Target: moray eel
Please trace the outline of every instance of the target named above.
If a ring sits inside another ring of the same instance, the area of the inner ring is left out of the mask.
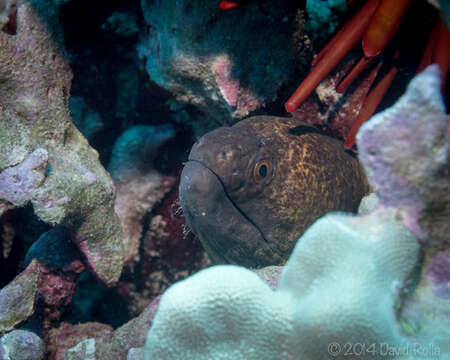
[[[369,186],[358,160],[346,152],[341,141],[319,133],[315,128],[295,123],[293,119],[268,116],[255,116],[242,121],[230,127],[221,127],[201,137],[193,146],[181,175],[179,190],[180,203],[188,225],[199,238],[213,263],[231,263],[255,268],[264,266],[284,264],[301,234],[318,218],[331,211],[355,212],[363,196],[368,193]]]

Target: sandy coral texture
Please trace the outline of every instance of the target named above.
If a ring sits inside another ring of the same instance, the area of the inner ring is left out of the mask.
[[[17,8],[17,30],[15,35],[0,31],[0,121],[2,130],[0,136],[0,214],[11,208],[31,202],[35,212],[40,219],[51,224],[62,224],[77,233],[77,243],[95,274],[108,285],[117,282],[122,269],[122,253],[121,230],[119,220],[114,211],[114,188],[111,178],[98,161],[98,154],[88,143],[72,123],[67,107],[72,75],[66,59],[57,49],[44,25],[26,2]]]

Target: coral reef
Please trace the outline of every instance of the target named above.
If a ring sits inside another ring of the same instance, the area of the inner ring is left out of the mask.
[[[82,260],[82,256],[73,242],[75,235],[61,226],[57,226],[41,235],[37,241],[35,241],[28,251],[25,258],[25,265],[33,259],[38,261],[40,272],[40,278],[38,286],[38,290],[41,300],[41,310],[43,314],[43,320],[42,324],[45,329],[49,329],[54,322],[59,320],[61,311],[67,305],[71,302],[79,276],[86,268]]]
[[[146,342],[144,359],[209,359],[219,357],[225,359],[296,359],[300,353],[306,360],[330,357],[345,358],[345,344],[363,344],[364,357],[379,358],[385,356],[403,358],[449,356],[448,339],[450,326],[441,320],[449,310],[449,305],[422,288],[421,283],[427,283],[421,251],[432,255],[434,251],[423,244],[423,233],[431,235],[427,229],[416,226],[425,213],[436,210],[426,206],[437,190],[444,197],[443,202],[448,202],[448,180],[442,188],[441,176],[448,176],[437,170],[448,166],[448,138],[445,129],[447,121],[439,91],[440,85],[438,68],[430,67],[411,82],[406,93],[393,108],[386,111],[362,127],[358,136],[358,146],[362,149],[360,157],[380,199],[376,208],[366,215],[357,216],[329,214],[315,222],[300,239],[282,273],[278,287],[274,292],[251,272],[237,266],[219,266],[208,269],[170,287],[163,296]],[[421,108],[431,112],[429,120],[425,125],[419,116],[413,116]],[[433,273],[447,274],[442,268],[448,262],[440,256],[432,265],[441,269]],[[420,324],[413,335],[407,326],[413,315]],[[417,154],[426,145],[434,148],[427,158]],[[350,358],[362,356],[352,346]],[[414,180],[431,177],[433,181],[415,183]],[[399,151],[395,141],[406,146]],[[414,280],[418,275],[421,279],[417,288]],[[411,197],[407,202],[404,193],[409,193]],[[400,140],[395,126],[400,126]],[[382,148],[383,141],[391,146]],[[442,245],[448,250],[448,242]],[[411,208],[420,210],[412,213]]]
[[[130,321],[113,332],[96,324],[91,324],[91,328],[99,329],[98,332],[89,330],[88,324],[76,325],[63,324],[60,328],[52,331],[52,337],[58,339],[54,344],[49,346],[53,349],[57,349],[57,355],[55,358],[51,357],[50,360],[81,360],[90,355],[93,360],[98,359],[122,360],[128,355],[127,359],[143,360],[143,346],[145,342],[145,338],[155,315],[160,301],[160,295],[150,303],[138,317]],[[272,288],[277,286],[282,267],[269,267],[255,271],[260,278]],[[74,347],[70,348],[66,358],[60,357],[69,346],[69,344]],[[86,331],[90,331],[88,335],[86,337]],[[85,342],[80,342],[83,338]]]
[[[90,325],[86,324],[72,326],[65,324],[59,329],[54,330],[54,335],[59,337],[58,344],[53,345],[57,352],[57,356],[51,359],[57,360],[68,359],[66,360],[99,359],[121,360],[126,358],[129,352],[136,352],[136,348],[140,348],[144,345],[146,335],[154,317],[159,301],[159,296],[136,318],[130,321],[114,331],[109,330],[97,324],[93,324],[98,330],[86,336],[85,329]],[[61,355],[66,348],[67,353],[64,359]],[[74,347],[68,349],[69,344]],[[82,337],[84,340],[78,343]],[[78,338],[78,342],[73,340]]]
[[[2,85],[0,89],[0,118],[4,130],[0,134],[0,176],[2,184],[1,202],[3,210],[31,202],[35,212],[42,220],[51,224],[62,224],[77,233],[76,241],[94,273],[107,284],[114,284],[118,279],[122,269],[122,248],[120,224],[114,209],[114,188],[111,178],[99,163],[97,152],[91,148],[71,122],[67,106],[72,74],[66,61],[52,41],[44,25],[32,10],[26,2],[17,9],[17,36],[0,32],[0,78]],[[19,187],[22,192],[14,193]]]
[[[1,307],[0,314],[0,332],[7,331],[21,324],[35,313],[37,301],[39,297],[39,313],[43,315],[41,325],[44,329],[48,329],[59,319],[61,310],[71,301],[79,274],[86,269],[76,248],[72,241],[73,235],[61,227],[57,227],[43,234],[33,245],[28,252],[25,261],[27,268],[13,281],[0,291],[0,301]]]
[[[93,322],[84,323],[84,324],[73,325],[63,322],[58,328],[54,328],[50,331],[49,338],[49,342],[47,346],[49,360],[65,360],[66,351],[87,338],[93,339],[94,338],[100,338],[104,336],[109,336],[113,330],[111,326],[104,324]]]
[[[373,68],[355,88],[347,94],[338,93],[335,88],[345,77],[355,63],[357,59],[352,59],[340,66],[317,86],[315,97],[310,97],[292,114],[294,118],[303,123],[319,126],[326,129],[334,136],[341,139],[345,139],[353,123],[356,119],[362,108],[364,100],[368,93],[380,69],[380,65]]]
[[[138,315],[150,302],[174,282],[182,279],[205,266],[205,258],[203,249],[193,234],[184,234],[184,218],[175,214],[178,200],[176,188],[178,184],[178,177],[161,173],[153,163],[158,157],[160,148],[175,136],[174,128],[169,124],[155,126],[143,125],[134,126],[125,131],[116,141],[113,147],[110,162],[108,168],[114,180],[117,194],[116,196],[115,209],[122,223],[124,248],[124,262],[129,265],[118,288],[119,292],[127,302],[131,315]]]
[[[116,141],[113,148],[109,165],[108,170],[114,180],[124,182],[136,176],[143,175],[151,171],[153,165],[153,161],[157,153],[158,148],[170,139],[174,137],[174,128],[169,124],[157,126],[139,125],[127,129]]]
[[[41,279],[38,286],[39,294],[42,298],[43,325],[46,330],[49,329],[54,322],[60,319],[60,313],[71,301],[76,288],[78,276],[86,269],[82,262],[78,260],[74,262],[65,268],[61,269],[50,269],[43,265],[40,265],[41,275]]]
[[[280,276],[283,270],[283,266],[270,266],[260,269],[255,269],[254,271],[264,282],[268,284],[271,289],[274,290],[278,287],[279,281]]]
[[[447,116],[445,112],[445,106],[439,93],[439,68],[431,65],[423,75],[410,83],[407,93],[392,107],[372,117],[371,121],[358,136],[360,158],[375,193],[383,204],[401,209],[405,214],[404,223],[418,238],[422,238],[422,231],[428,233],[438,225],[433,222],[427,224],[422,220],[426,214],[433,213],[433,218],[440,219],[439,212],[448,212],[450,200],[448,177],[449,163],[448,153],[449,149],[447,129]],[[428,240],[436,244],[432,247],[450,248],[448,223],[441,223],[441,236],[435,233]],[[395,128],[395,139],[391,134]],[[397,163],[402,166],[392,166]]]
[[[418,246],[413,236],[394,219],[395,214],[384,215],[374,214],[361,218],[355,218],[343,215],[328,215],[315,223],[300,239],[282,274],[277,290],[274,292],[255,275],[246,269],[232,266],[220,266],[205,270],[192,277],[169,288],[163,296],[157,314],[147,339],[145,359],[208,359],[220,357],[226,359],[297,359],[300,353],[307,359],[318,359],[327,357],[328,344],[335,342],[342,345],[348,342],[399,344],[404,343],[395,325],[394,306],[397,294],[393,283],[403,284],[413,269],[418,257]]]
[[[11,0],[1,0],[0,3],[0,29],[4,31],[4,30],[9,30],[4,28],[7,27],[10,20],[11,15],[14,13],[15,1]]]
[[[375,192],[361,200],[359,215],[329,214],[311,225],[321,206],[302,203],[306,212],[290,224],[266,216],[266,208],[279,206],[276,200],[252,204],[243,196],[231,197],[240,214],[269,232],[281,234],[277,243],[290,258],[287,265],[253,269],[230,266],[208,268],[210,261],[198,238],[187,227],[178,196],[181,168],[195,139],[218,126],[231,125],[249,115],[268,115],[267,132],[256,149],[276,138],[276,120],[285,115],[282,103],[306,73],[315,48],[328,40],[328,34],[367,4],[384,3],[392,10],[403,9],[408,0],[315,1],[227,0],[127,0],[90,2],[74,0],[0,0],[0,360],[128,359],[164,358],[302,358],[315,360],[331,357],[403,358],[450,359],[450,247],[448,237],[450,219],[448,145],[450,123],[439,95],[438,69],[433,66],[415,79],[402,100],[361,128],[358,149],[340,150],[355,163],[358,150]],[[380,49],[372,40],[351,51],[292,116],[279,122],[296,124],[291,139],[276,150],[284,160],[298,139],[320,134],[345,139],[368,107],[366,103],[391,65],[398,74],[392,90],[377,109],[387,108],[395,101],[425,52],[420,70],[437,61],[445,74],[448,0],[412,1],[398,36],[357,79],[349,75],[367,64],[365,58],[357,62],[358,52]],[[321,191],[324,187],[323,173],[339,174],[345,183],[368,184],[350,176],[334,160],[330,152],[318,173],[312,159],[308,179]],[[266,178],[272,162],[260,158],[257,167],[238,165],[251,177]],[[378,348],[354,348],[353,356],[342,353],[347,343],[363,344],[362,340],[384,344]],[[288,192],[273,183],[289,208],[296,209],[297,191]],[[345,52],[320,53],[312,63],[328,62]],[[291,253],[299,234],[291,234],[300,222],[308,228]],[[337,44],[347,47],[352,40],[345,27]],[[348,192],[352,211],[356,210],[360,196]],[[216,146],[232,147],[241,141],[231,137]],[[329,196],[338,196],[339,183],[331,183]],[[225,172],[213,169],[223,179],[235,169],[225,166]],[[256,194],[260,188],[256,183],[241,193]],[[403,10],[386,18],[397,25]],[[310,186],[300,190],[308,200],[314,192]],[[332,342],[342,347],[338,355],[327,346]],[[441,89],[448,103],[448,86],[442,81]],[[392,33],[391,29],[374,40],[387,40]],[[289,181],[286,167],[277,174]],[[219,238],[220,231],[213,230],[207,236]],[[433,27],[440,7],[442,20]],[[243,150],[255,157],[261,150]],[[273,193],[266,185],[263,196]],[[234,243],[228,242],[223,247],[230,250]],[[398,45],[402,56],[394,57]],[[253,116],[246,123],[258,123]]]
[[[64,40],[64,31],[63,26],[60,15],[62,6],[70,1],[68,0],[29,0],[28,3],[32,6],[33,10],[45,24],[46,27],[52,35],[53,39],[58,42],[58,44],[62,45]],[[18,0],[14,1],[19,5],[24,1]]]
[[[306,0],[306,11],[309,18],[307,30],[312,32],[314,37],[320,34],[323,36],[331,35],[335,30],[338,23],[338,15],[346,10],[347,6],[347,0],[329,0],[325,1],[321,0]]]
[[[150,25],[150,32],[139,48],[141,56],[146,58],[146,67],[152,81],[172,92],[179,101],[195,105],[204,115],[197,120],[203,123],[197,125],[199,135],[220,125],[231,124],[276,98],[278,90],[294,72],[295,49],[291,44],[295,31],[295,11],[288,11],[291,7],[288,1],[273,2],[265,0],[247,4],[246,9],[238,8],[230,12],[222,12],[215,1],[143,1],[142,5],[146,22]],[[246,34],[246,41],[242,41],[242,34]],[[275,33],[284,35],[274,37]]]
[[[119,35],[127,37],[129,36],[136,35],[140,30],[137,23],[138,21],[136,14],[126,12],[126,13],[123,12],[116,11],[110,15],[102,26],[102,29],[109,31],[112,31]]]
[[[104,125],[103,121],[99,113],[91,109],[86,103],[83,97],[77,96],[71,96],[69,99],[69,106],[70,112],[72,116],[72,121],[77,128],[84,136],[89,141],[100,131],[103,129]]]
[[[21,330],[15,330],[0,338],[0,359],[5,360],[44,360],[45,348],[43,341],[36,335],[32,332]]]
[[[26,157],[20,164],[6,168],[0,174],[0,183],[2,186],[0,192],[1,199],[0,200],[0,214],[2,214],[9,208],[23,206],[26,204],[43,183],[45,178],[45,172],[47,167],[48,155],[47,149],[38,148]],[[14,159],[9,158],[6,163],[7,163]],[[12,154],[8,151],[7,155]]]
[[[164,196],[173,186],[176,180],[172,177],[164,176],[154,169],[153,162],[159,148],[174,136],[174,128],[170,125],[150,126],[140,125],[126,130],[116,141],[113,148],[110,162],[108,169],[115,182],[116,192],[115,210],[121,221],[123,232],[124,254],[124,262],[128,263],[138,256],[140,240],[142,235],[142,222],[144,217]]]
[[[163,293],[173,283],[181,280],[207,266],[211,264],[200,242],[188,229],[178,203],[178,180],[173,189],[152,212],[152,217],[147,229],[141,241],[140,261],[129,282],[124,281],[119,284],[120,291],[128,301],[131,314],[138,315],[148,304],[150,300]],[[140,279],[136,283],[135,279]]]
[[[0,290],[0,334],[11,330],[18,325],[25,321],[34,313],[37,296],[38,285],[40,278],[40,269],[39,265],[36,261],[32,261],[27,268],[10,283]]]
[[[442,341],[441,352],[450,355],[450,344],[446,340],[450,335],[448,292],[450,281],[448,259],[450,244],[449,237],[450,199],[449,118],[445,113],[445,108],[440,95],[440,79],[438,66],[432,65],[414,79],[409,86],[406,94],[391,108],[375,116],[362,128],[357,137],[361,161],[364,165],[369,179],[379,200],[378,209],[393,207],[398,208],[398,215],[405,227],[409,229],[421,243],[424,253],[415,291],[404,300],[403,309],[400,320],[412,335],[419,338],[432,339],[437,342]]]
[[[139,72],[134,64],[120,70],[116,75],[114,86],[118,89],[116,96],[116,100],[114,112],[115,112],[115,117],[121,122],[123,127],[128,127],[130,123],[129,119],[135,116],[139,94],[139,90],[140,81]],[[160,133],[163,133],[162,129]]]

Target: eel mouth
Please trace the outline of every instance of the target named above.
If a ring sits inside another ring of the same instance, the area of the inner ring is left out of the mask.
[[[238,264],[253,267],[265,266],[273,254],[268,242],[261,231],[233,202],[229,197],[221,180],[212,170],[199,161],[195,160],[189,160],[182,171],[179,190],[180,203],[184,213],[187,223],[195,234],[199,237],[205,249],[213,262]]]

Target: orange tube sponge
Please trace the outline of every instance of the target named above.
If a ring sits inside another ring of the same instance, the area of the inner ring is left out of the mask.
[[[353,68],[350,72],[341,82],[336,89],[338,93],[344,93],[348,87],[358,76],[367,66],[374,58],[375,57],[370,57],[370,58],[363,56]]]
[[[433,28],[431,32],[423,55],[417,71],[418,73],[422,71],[429,65],[433,62],[433,54],[436,42],[437,35],[439,27],[438,21]]]
[[[433,63],[437,63],[439,65],[441,72],[441,77],[442,81],[441,86],[441,90],[444,91],[448,72],[450,63],[450,35],[449,31],[446,26],[440,18],[437,25],[437,32],[435,45],[433,55]]]
[[[346,33],[351,24],[351,22],[349,22],[345,24],[327,44],[313,60],[312,59],[311,65],[314,66],[318,64],[319,62],[329,51],[337,42],[341,41],[341,39]]]
[[[339,41],[335,41],[324,57],[323,57],[284,105],[288,112],[294,112],[298,107],[311,93],[317,86],[332,70],[352,48],[356,45],[363,35],[366,30],[371,18],[378,6],[381,0],[369,0],[353,18],[346,27],[344,32],[338,33],[339,37]]]
[[[443,21],[439,18],[432,30],[422,58],[418,68],[417,72],[421,72],[429,65],[436,62],[439,66],[441,71],[441,90],[444,91],[450,63],[450,34]]]
[[[230,10],[240,5],[239,4],[237,1],[223,0],[221,0],[220,5],[219,3],[219,8],[222,10]]]
[[[362,42],[365,55],[367,57],[375,56],[381,51],[396,33],[400,24],[402,16],[403,16],[411,0],[382,0],[372,19]]]
[[[393,67],[388,73],[368,95],[366,98],[359,114],[346,137],[345,142],[345,147],[350,148],[354,146],[356,141],[356,135],[358,131],[362,124],[368,120],[373,114],[383,98],[385,94],[389,88],[398,71],[397,67]]]

